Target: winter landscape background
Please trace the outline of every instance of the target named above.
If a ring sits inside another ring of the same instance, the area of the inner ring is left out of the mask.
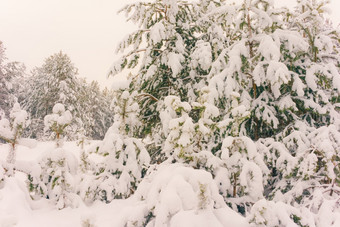
[[[112,81],[112,86],[103,87],[97,81],[87,82],[64,49],[45,57],[43,64],[27,69],[25,63],[6,58],[6,45],[0,41],[0,226],[80,226],[84,227],[119,226],[175,227],[188,226],[224,226],[228,227],[249,226],[340,226],[340,57],[339,28],[329,18],[329,2],[325,0],[297,0],[288,8],[275,4],[273,0],[211,1],[154,0],[150,1],[131,1],[119,11],[131,22],[135,24],[117,46],[107,75]]]

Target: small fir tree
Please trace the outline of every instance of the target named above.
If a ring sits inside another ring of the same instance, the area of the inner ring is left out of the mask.
[[[83,187],[85,191],[80,193],[86,197],[93,197],[89,200],[100,199],[106,202],[109,202],[115,198],[126,198],[133,194],[145,173],[145,172],[150,161],[150,157],[141,140],[134,137],[135,130],[139,123],[138,119],[139,105],[134,101],[136,93],[131,94],[127,91],[118,91],[114,101],[114,123],[107,132],[104,139],[98,147],[97,153],[104,156],[104,160],[95,168],[94,173],[96,176],[94,182],[89,182],[86,177],[83,180]]]
[[[69,151],[63,148],[62,138],[66,128],[70,124],[72,117],[71,113],[67,110],[65,112],[65,107],[59,103],[53,107],[53,114],[45,116],[45,127],[50,129],[49,130],[54,134],[56,145],[55,149],[45,152],[39,161],[40,171],[31,172],[28,176],[28,182],[30,191],[35,195],[49,199],[54,202],[59,210],[69,206],[74,207],[78,205],[79,201],[78,197],[76,194],[76,179],[78,166],[78,162],[75,156]]]

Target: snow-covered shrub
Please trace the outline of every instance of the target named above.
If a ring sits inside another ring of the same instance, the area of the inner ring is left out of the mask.
[[[85,175],[82,181],[82,190],[80,193],[88,200],[93,200],[98,199],[109,202],[115,198],[126,198],[133,194],[146,171],[150,162],[150,157],[143,143],[140,139],[133,137],[135,128],[138,123],[138,105],[134,100],[135,94],[131,94],[127,91],[119,91],[114,102],[115,122],[109,129],[106,134],[104,140],[100,143],[98,148],[95,152],[103,157],[103,161],[97,165],[95,169],[91,171],[94,175]]]
[[[195,168],[200,168],[212,171],[219,166],[219,158],[215,157],[211,151],[216,145],[214,130],[218,130],[215,122],[210,119],[213,118],[218,114],[218,109],[214,106],[207,103],[203,98],[195,102],[191,105],[187,102],[182,102],[178,96],[166,96],[163,102],[160,102],[160,117],[162,121],[162,135],[166,138],[162,146],[162,152],[167,160],[167,162],[175,162],[186,163]],[[196,111],[200,116],[195,119],[191,117],[192,112]],[[203,95],[205,92],[203,89]]]
[[[89,154],[84,148],[85,144],[86,144],[90,143],[85,139],[87,138],[83,137],[77,142],[77,144],[80,148],[80,152],[79,157],[80,160],[79,167],[82,172],[85,173],[90,170],[93,169],[94,165],[90,159],[89,158]]]
[[[45,128],[51,130],[56,139],[56,148],[45,152],[38,162],[40,168],[30,172],[28,179],[29,190],[34,194],[49,199],[54,202],[59,210],[69,206],[73,207],[78,205],[78,197],[76,194],[76,183],[78,167],[78,162],[75,156],[70,151],[63,149],[62,137],[66,128],[70,123],[72,119],[72,115],[69,111],[65,111],[65,107],[61,104],[57,103],[53,108],[53,114],[46,116],[44,120],[45,122]]]
[[[249,137],[235,137],[229,136],[224,139],[221,150],[217,153],[221,158],[223,162],[223,165],[226,170],[222,176],[220,171],[216,176],[215,180],[219,183],[219,188],[221,192],[225,197],[227,202],[232,204],[234,209],[242,213],[246,213],[247,212],[246,208],[257,201],[263,198],[264,188],[263,186],[266,182],[269,171],[261,155],[257,150],[255,143]]]
[[[19,103],[15,103],[10,113],[10,121],[5,118],[4,118],[0,120],[0,138],[10,144],[10,147],[9,152],[7,158],[7,162],[6,167],[8,176],[9,175],[13,175],[14,166],[16,159],[16,146],[20,141],[21,135],[24,129],[29,125],[29,121],[27,121],[27,113],[26,111],[21,109]]]
[[[61,148],[62,144],[63,140],[62,140],[65,133],[65,128],[70,124],[72,120],[72,116],[70,112],[71,111],[66,110],[65,112],[65,108],[63,104],[58,103],[54,105],[53,109],[53,113],[45,116],[44,121],[45,127],[45,131],[51,130],[52,134],[52,138],[53,136],[56,140],[56,146]]]
[[[77,206],[79,202],[79,198],[76,194],[78,161],[75,156],[71,152],[66,150],[62,148],[57,148],[50,151],[46,151],[42,156],[39,161],[40,169],[31,172],[28,176],[28,182],[29,188],[31,192],[34,196],[38,196],[49,199],[55,204],[58,209],[62,209],[69,206],[73,207]]]
[[[115,198],[128,198],[136,189],[138,184],[145,173],[150,160],[149,155],[144,147],[143,143],[138,139],[134,138],[125,138],[116,131],[116,125],[114,124],[107,133],[102,144],[98,149],[99,154],[104,155],[103,162],[98,164],[95,169],[92,176],[90,175],[84,178],[82,183],[82,187],[85,191],[85,197],[89,197],[94,200],[99,199],[108,202]],[[91,178],[92,180],[90,180],[86,178]]]
[[[248,217],[247,218],[253,227],[284,227],[288,226],[295,227],[303,227],[307,226],[311,227],[316,225],[315,224],[312,214],[305,210],[300,210],[283,202],[277,202],[269,201],[262,199],[254,204]]]
[[[340,133],[335,125],[325,126],[318,128],[310,127],[306,126],[305,122],[297,122],[289,131],[287,135],[276,140],[272,138],[257,140],[257,146],[259,151],[263,156],[268,167],[271,171],[265,188],[265,196],[277,203],[282,202],[288,204],[301,211],[300,219],[308,216],[314,221],[316,226],[333,226],[337,221],[340,216],[339,209],[340,209],[339,198],[340,193],[339,176],[339,150]],[[326,216],[325,209],[332,212]]]
[[[122,219],[122,226],[145,226],[149,227],[158,226],[170,226],[174,227],[187,226],[222,226],[226,227],[249,226],[244,218],[229,208],[225,203],[222,196],[219,193],[216,185],[212,178],[211,174],[203,170],[196,170],[178,163],[179,164],[161,164],[151,171],[149,175],[144,178],[133,197],[137,202],[133,208],[129,207]]]

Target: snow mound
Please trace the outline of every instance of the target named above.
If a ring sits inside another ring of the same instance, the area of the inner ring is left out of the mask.
[[[145,226],[149,227],[160,226],[168,226],[177,227],[184,226],[188,227],[193,226],[211,226],[238,227],[249,226],[245,219],[228,207],[219,193],[218,188],[212,178],[211,174],[203,170],[199,170],[179,164],[165,164],[160,166],[149,174],[140,184],[133,198],[137,200],[135,206],[127,208],[123,215],[121,226]]]
[[[28,192],[24,184],[15,178],[11,177],[9,178],[5,178],[3,184],[3,188],[0,189],[0,227],[9,227],[14,226],[18,223],[18,219],[15,217],[30,216],[32,211],[30,203],[30,199]]]
[[[58,209],[62,209],[66,207],[78,207],[80,199],[75,193],[76,183],[76,177],[78,165],[77,159],[74,154],[62,148],[55,148],[57,149],[47,151],[43,154],[39,162],[41,167],[40,171],[37,169],[31,172],[28,178],[30,191],[38,196],[50,199],[56,205]]]

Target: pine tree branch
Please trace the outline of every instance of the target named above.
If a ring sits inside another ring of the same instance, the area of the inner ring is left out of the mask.
[[[3,140],[8,143],[12,144],[14,141],[0,135],[0,139]]]
[[[123,57],[126,58],[134,54],[147,51],[147,49],[145,48],[143,49],[139,49],[132,51]],[[159,49],[153,49],[151,50],[156,51],[163,52],[163,50]]]
[[[136,96],[139,96],[137,97],[145,96],[149,97],[151,99],[156,102],[160,101],[157,99],[157,98],[150,94],[146,93],[142,93]]]

